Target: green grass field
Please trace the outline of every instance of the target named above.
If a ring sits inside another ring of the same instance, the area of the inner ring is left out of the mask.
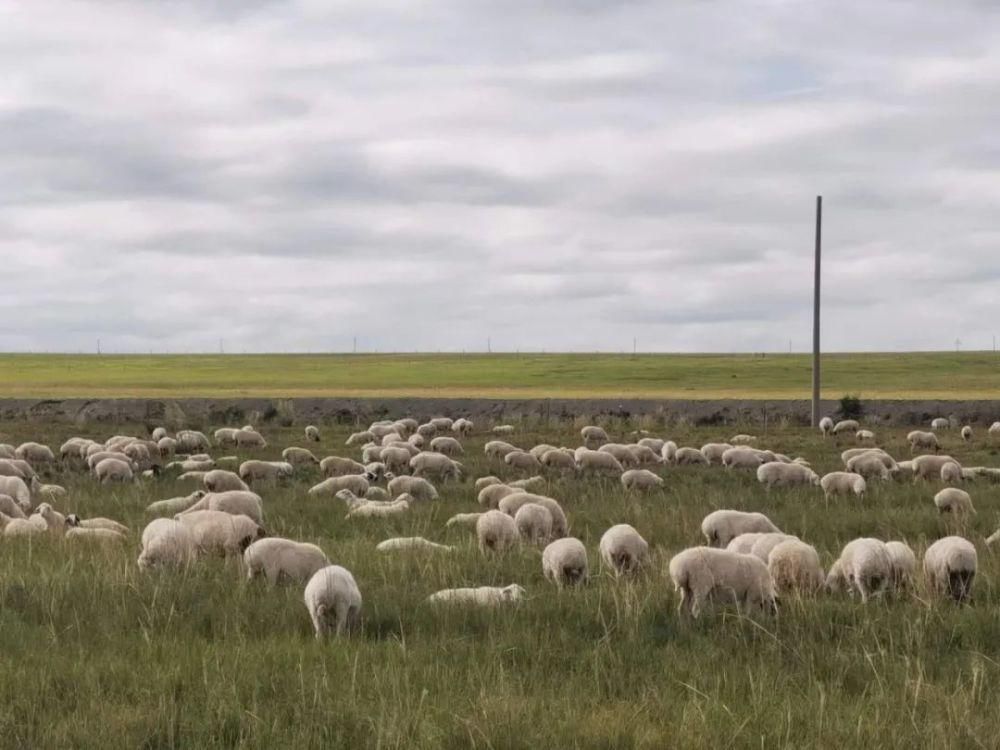
[[[443,528],[452,513],[478,510],[471,484],[475,476],[509,473],[483,456],[483,434],[466,441],[467,480],[443,486],[442,499],[395,519],[346,521],[340,501],[311,499],[304,492],[318,477],[306,473],[288,485],[262,488],[268,532],[321,544],[333,561],[352,569],[365,599],[362,633],[341,642],[315,643],[300,587],[245,583],[236,561],[208,560],[182,573],[140,573],[134,563],[149,501],[188,493],[193,486],[167,477],[137,485],[102,488],[84,473],[59,470],[51,476],[71,492],[61,510],[122,519],[134,530],[124,549],[75,548],[57,540],[6,539],[0,543],[0,746],[113,748],[352,747],[405,748],[914,748],[995,747],[1000,731],[1000,560],[982,541],[1000,522],[1000,496],[995,485],[971,486],[978,513],[965,525],[938,515],[931,501],[936,486],[891,484],[874,488],[866,500],[824,503],[818,490],[762,491],[752,474],[686,467],[662,469],[666,488],[646,496],[627,496],[615,480],[552,479],[546,492],[563,503],[575,534],[590,550],[593,580],[584,588],[559,592],[543,580],[538,549],[522,548],[500,558],[483,558],[468,531]],[[779,617],[743,618],[734,610],[719,610],[690,625],[679,620],[666,566],[672,553],[701,542],[701,517],[720,506],[764,511],[782,528],[817,546],[827,567],[845,542],[860,535],[907,540],[920,555],[930,541],[958,530],[978,545],[981,566],[971,606],[960,607],[935,599],[919,583],[914,595],[862,604],[843,595],[783,601]],[[651,542],[652,568],[634,581],[617,581],[598,570],[597,541],[607,526],[630,522]],[[423,599],[441,587],[514,583],[524,584],[530,597],[518,607],[500,611],[434,610]],[[809,458],[820,473],[839,467],[840,448],[802,429],[786,428],[761,436],[769,447]],[[389,536],[420,535],[458,547],[452,554],[379,554],[373,545]],[[15,421],[0,427],[7,443],[37,438],[56,447],[71,431],[66,426]],[[980,439],[967,447],[948,432],[944,448],[967,464],[999,465],[997,449]],[[578,424],[540,431],[526,424],[510,440],[526,447],[543,441],[576,445]],[[645,424],[691,446],[736,432]],[[271,446],[259,455],[277,457],[282,446],[301,443],[301,428],[262,428]],[[328,427],[317,453],[347,455],[345,429]],[[888,450],[904,456],[903,431],[880,430]],[[94,439],[131,430],[127,425],[86,431]],[[612,439],[625,437],[637,424],[609,424]]]
[[[713,399],[720,398],[805,399],[811,395],[811,361],[808,355],[707,355],[517,354],[261,355],[159,355],[97,356],[0,354],[0,396],[51,398],[84,397],[238,397],[353,396],[563,398],[632,397]],[[993,353],[954,353],[836,354],[823,356],[823,397],[836,399],[848,392],[866,398],[986,399],[1000,397],[1000,356]]]

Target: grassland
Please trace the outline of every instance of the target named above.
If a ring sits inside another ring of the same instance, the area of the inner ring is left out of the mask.
[[[310,499],[305,493],[315,475],[263,490],[269,533],[316,542],[355,574],[366,601],[363,633],[343,642],[316,644],[301,599],[301,587],[245,583],[235,561],[206,561],[184,573],[139,574],[134,563],[147,502],[188,492],[191,487],[168,477],[137,486],[101,488],[85,475],[61,470],[52,476],[71,491],[63,510],[123,519],[135,530],[126,548],[103,550],[44,540],[5,540],[0,546],[0,747],[192,748],[367,747],[394,748],[630,748],[995,747],[1000,731],[1000,561],[982,542],[998,523],[1000,496],[994,486],[971,488],[979,512],[965,527],[935,513],[931,487],[893,484],[876,488],[864,502],[842,500],[827,506],[814,490],[764,492],[750,474],[688,468],[665,469],[666,489],[643,497],[627,497],[615,481],[553,480],[547,492],[562,502],[596,569],[596,540],[610,524],[628,521],[645,534],[655,552],[649,573],[629,583],[599,574],[583,589],[558,592],[542,579],[539,551],[525,548],[495,560],[480,556],[468,532],[443,527],[454,512],[476,510],[471,478],[504,470],[485,459],[480,435],[466,442],[468,480],[445,486],[440,501],[398,519],[345,522],[339,502]],[[779,617],[753,620],[722,610],[690,625],[679,622],[665,567],[672,553],[700,541],[699,520],[719,506],[759,510],[818,547],[827,566],[845,542],[860,535],[907,539],[918,551],[940,536],[960,530],[981,550],[973,604],[962,608],[933,599],[919,586],[914,596],[862,605],[843,596],[784,602]],[[422,602],[436,588],[515,582],[526,586],[530,598],[517,608],[491,613],[465,610],[435,611]],[[769,447],[810,458],[821,473],[837,466],[839,447],[791,427],[766,435]],[[458,546],[449,555],[379,555],[373,544],[396,535],[421,535]],[[65,426],[12,422],[0,428],[7,443],[33,438],[57,445],[69,432]],[[575,444],[575,425],[524,426],[514,442]],[[950,434],[945,448],[969,464],[999,464],[996,449],[980,441],[966,447]],[[283,445],[300,444],[300,429],[263,428],[272,446],[261,455],[276,456]],[[730,433],[678,427],[668,431],[680,444],[698,444]],[[344,430],[330,427],[320,452],[344,454]],[[881,431],[887,449],[904,455],[902,432]],[[637,425],[614,424],[612,436],[622,437]]]
[[[234,355],[164,355],[94,356],[21,354],[0,356],[0,396],[33,398],[106,397],[375,396],[525,398],[612,398],[627,397],[708,399],[727,398],[794,399],[810,397],[810,358],[805,355],[684,355],[538,354]],[[823,397],[836,399],[848,392],[866,398],[980,399],[1000,398],[1000,357],[994,353],[960,353],[831,354],[823,357]]]

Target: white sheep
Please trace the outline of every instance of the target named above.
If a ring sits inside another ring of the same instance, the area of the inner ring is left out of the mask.
[[[874,443],[876,437],[874,431],[864,429],[862,430],[858,430],[855,435],[857,442],[862,443]]]
[[[515,525],[521,538],[530,543],[538,544],[545,543],[551,538],[553,522],[552,514],[545,506],[535,503],[526,503],[519,508],[514,516]]]
[[[608,442],[609,438],[605,430],[599,426],[589,425],[581,428],[580,433],[581,437],[586,445],[590,447],[600,446]]]
[[[763,463],[763,459],[759,452],[751,448],[743,446],[736,446],[725,451],[722,456],[722,464],[728,469],[748,469],[755,470]]]
[[[504,587],[485,587],[445,589],[435,592],[428,597],[427,602],[434,604],[471,604],[483,606],[495,606],[516,603],[525,597],[526,591],[522,586],[515,584]]]
[[[848,494],[853,494],[857,497],[864,497],[867,489],[866,479],[859,474],[851,472],[842,472],[838,471],[825,474],[820,481],[820,485],[827,500],[833,495]]]
[[[210,450],[209,438],[199,431],[189,430],[181,430],[176,435],[175,439],[176,451],[183,453],[194,453],[200,450]]]
[[[931,430],[942,430],[949,429],[951,426],[949,419],[941,417],[931,420]]]
[[[408,449],[398,445],[393,445],[381,449],[377,456],[380,462],[384,464],[388,470],[397,473],[404,473],[409,471],[410,460],[414,457]]]
[[[911,548],[903,542],[897,541],[888,541],[885,546],[889,555],[892,568],[892,585],[895,591],[903,591],[911,586],[916,570],[916,559],[915,554]]]
[[[484,452],[486,456],[496,459],[501,460],[509,453],[520,449],[507,442],[499,440],[487,441],[484,447]]]
[[[639,462],[628,446],[622,444],[610,443],[606,443],[598,448],[599,452],[610,454],[616,458],[623,467],[637,466]]]
[[[206,556],[213,555],[231,556],[240,555],[255,540],[266,536],[265,530],[250,518],[244,515],[232,515],[221,511],[211,510],[201,510],[176,516],[175,519],[187,527],[191,531],[198,554]]]
[[[812,595],[823,589],[825,582],[825,577],[817,551],[814,547],[795,538],[789,538],[781,541],[771,548],[766,562],[777,592],[781,594],[794,593],[801,595]]]
[[[515,450],[507,453],[504,457],[504,463],[513,468],[522,471],[534,472],[541,469],[541,463],[531,453],[519,450]]]
[[[744,446],[753,444],[759,441],[758,440],[757,436],[746,434],[737,434],[732,437],[729,442],[734,446]]]
[[[27,442],[18,446],[14,452],[14,457],[36,465],[54,463],[56,459],[54,453],[48,446],[35,442]]]
[[[0,476],[0,494],[7,495],[11,497],[21,508],[25,512],[30,510],[33,505],[29,486],[21,477],[16,477]]]
[[[552,538],[560,538],[568,534],[568,522],[563,510],[557,501],[550,497],[519,491],[501,498],[497,509],[513,518],[521,507],[528,503],[534,503],[545,506],[552,515],[553,522],[552,529]]]
[[[960,434],[964,442],[969,442],[973,439],[973,431],[970,425],[966,425],[962,427]]]
[[[376,436],[371,431],[362,431],[351,434],[345,443],[345,445],[350,446],[358,444],[359,445],[376,441]]]
[[[653,472],[646,469],[632,469],[624,472],[621,476],[621,483],[626,491],[644,491],[653,490],[664,486],[664,480],[659,476]]]
[[[680,552],[669,561],[669,572],[676,590],[681,596],[678,612],[696,619],[708,603],[718,601],[735,602],[742,610],[776,612],[776,598],[773,581],[766,565],[756,557],[709,547],[693,547]]]
[[[452,431],[464,437],[467,437],[472,434],[474,428],[474,424],[471,420],[464,418],[460,418],[455,420],[451,427]]]
[[[263,508],[261,496],[247,490],[232,490],[234,491],[213,492],[206,494],[191,506],[177,514],[182,515],[207,510],[217,510],[233,515],[245,515],[259,524],[263,523]]]
[[[950,461],[943,464],[940,471],[940,478],[943,483],[950,484],[957,484],[965,481],[965,473],[962,467],[956,461]]]
[[[920,431],[915,430],[907,433],[907,440],[910,446],[911,455],[918,449],[928,449],[936,451],[940,450],[940,444],[936,435],[932,432]]]
[[[13,518],[27,518],[24,510],[10,495],[4,494],[0,494],[0,513]]]
[[[836,435],[845,432],[855,433],[859,430],[860,426],[857,420],[849,419],[845,419],[837,422],[830,430],[831,434]]]
[[[675,463],[675,459],[678,448],[675,442],[671,440],[666,440],[661,450],[661,456],[664,462],[668,464],[672,464]]]
[[[575,585],[585,583],[589,575],[588,561],[586,549],[580,540],[573,538],[563,538],[552,542],[545,547],[542,557],[543,573],[546,579],[551,581],[558,586]]]
[[[774,532],[746,532],[738,535],[728,542],[725,548],[729,551],[744,554],[751,554],[753,547],[757,540],[766,535]]]
[[[826,416],[821,419],[818,424],[818,428],[825,437],[830,435],[835,425],[833,421],[830,417]]]
[[[461,527],[475,527],[479,519],[484,513],[460,513],[452,516],[446,521],[446,527],[458,526]]]
[[[433,438],[430,442],[430,447],[431,451],[441,453],[450,456],[455,456],[464,454],[464,450],[460,442],[456,438],[445,436]]]
[[[973,506],[971,496],[963,490],[952,487],[948,487],[938,492],[934,497],[934,503],[940,513],[952,513],[958,515],[975,514],[975,510]]]
[[[602,535],[599,545],[599,551],[603,564],[614,571],[618,576],[633,573],[648,563],[649,547],[645,539],[630,524],[618,524],[610,528]]]
[[[502,480],[495,476],[490,475],[485,477],[480,477],[475,480],[474,488],[477,493],[486,488],[484,487],[502,484]]]
[[[332,496],[341,490],[348,489],[358,495],[364,495],[370,487],[369,483],[366,477],[362,475],[346,475],[348,476],[331,477],[311,487],[308,491],[309,496]]]
[[[292,477],[294,473],[294,467],[288,462],[249,460],[240,464],[238,471],[240,478],[249,483],[262,482],[274,482]]]
[[[214,469],[207,472],[203,475],[201,480],[206,489],[211,492],[221,492],[233,490],[249,491],[249,488],[243,480],[235,473],[227,470],[219,469]]]
[[[319,464],[319,459],[308,449],[295,446],[290,446],[283,450],[281,456],[288,463],[294,466],[306,466]]]
[[[406,493],[413,496],[416,500],[423,501],[430,501],[437,500],[439,496],[438,492],[432,483],[421,477],[399,476],[390,480],[387,486],[390,494],[396,496]]]
[[[409,465],[414,476],[424,476],[428,475],[436,477],[442,480],[461,478],[461,464],[443,454],[431,452],[421,452],[410,460]]]
[[[741,534],[751,532],[765,533],[770,532],[780,533],[780,529],[773,524],[764,514],[756,512],[745,512],[734,510],[717,510],[707,515],[702,521],[701,530],[709,545],[715,547],[725,547],[732,539]]]
[[[403,514],[409,511],[412,503],[412,497],[404,494],[389,502],[381,502],[364,500],[350,508],[345,519],[366,518],[384,518]]]
[[[970,597],[977,570],[977,553],[973,544],[964,538],[956,536],[950,536],[935,541],[925,552],[923,563],[924,574],[930,588],[938,594],[947,595],[959,603],[966,601]]]
[[[500,511],[491,510],[484,513],[477,519],[476,530],[479,547],[482,552],[502,552],[517,543],[519,533],[514,518]]]
[[[950,462],[958,463],[955,459],[950,456],[944,455],[922,455],[914,458],[911,462],[915,482],[922,479],[928,481],[941,478],[941,470],[944,465]]]
[[[799,539],[793,535],[772,532],[760,534],[754,541],[750,548],[749,553],[759,558],[762,562],[767,563],[769,558],[770,552],[779,544],[785,541]]]
[[[554,448],[547,451],[541,456],[539,460],[543,467],[566,474],[574,474],[577,470],[577,466],[574,452],[559,448]]]
[[[708,464],[722,465],[722,457],[725,452],[734,446],[729,443],[709,443],[702,446],[700,451],[705,458]]]
[[[332,633],[338,636],[360,628],[362,605],[362,597],[353,575],[342,566],[330,565],[320,569],[309,579],[304,592],[304,601],[313,624],[317,640],[321,640]]]
[[[846,463],[847,472],[863,476],[867,480],[878,480],[885,481],[889,479],[891,470],[887,467],[884,459],[881,455],[874,453],[864,453],[853,457]]]
[[[850,591],[857,591],[863,604],[872,596],[884,590],[892,582],[892,562],[885,544],[878,539],[860,538],[849,542],[843,549],[840,556],[830,569],[826,583],[828,590],[838,591],[844,588]]]
[[[319,429],[313,425],[307,425],[304,429],[304,434],[307,441],[316,442],[321,442],[321,435]]]
[[[352,459],[336,456],[328,456],[319,461],[319,467],[324,476],[330,477],[361,474],[365,473],[365,464],[359,462]],[[409,454],[407,451],[406,460],[409,461]]]
[[[492,430],[493,434],[500,435],[508,435],[512,434],[516,431],[513,425],[505,424],[501,425],[494,426]]]
[[[123,482],[134,481],[134,476],[132,467],[128,461],[116,458],[105,458],[94,467],[95,476],[101,483],[105,483],[113,481]]]
[[[177,567],[186,565],[194,560],[196,553],[194,537],[190,529],[183,524],[173,519],[161,518],[153,521],[144,528],[141,539],[142,550],[137,562],[140,569],[164,566]]]
[[[256,540],[247,547],[243,555],[248,580],[252,580],[259,575],[263,574],[269,583],[274,585],[285,579],[295,582],[306,582],[319,570],[329,565],[329,561],[323,550],[314,544],[298,542],[283,538],[275,537]]]
[[[126,540],[126,536],[120,532],[109,528],[93,527],[70,527],[65,532],[64,539],[70,542],[77,540],[88,541],[96,541],[102,543],[121,543]]]
[[[758,481],[768,489],[801,486],[813,486],[821,484],[819,476],[809,467],[794,463],[773,462],[759,466],[756,473]]]
[[[398,537],[385,540],[376,545],[376,551],[383,552],[389,552],[403,550],[418,550],[451,552],[454,548],[450,546],[435,543],[422,537]]]
[[[189,507],[200,500],[207,492],[199,490],[186,496],[167,499],[153,502],[145,508],[146,513],[155,514],[173,514],[181,511]]]
[[[605,474],[613,474],[619,476],[623,473],[623,468],[620,462],[611,454],[584,448],[576,452],[575,460],[577,469],[582,473]]]
[[[94,529],[105,529],[113,531],[123,536],[129,533],[128,527],[112,519],[101,517],[96,517],[81,519],[75,514],[66,515],[66,524],[71,527]]]

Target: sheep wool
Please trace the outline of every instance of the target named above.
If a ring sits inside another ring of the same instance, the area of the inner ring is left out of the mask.
[[[627,575],[635,572],[648,563],[648,543],[630,524],[618,524],[610,528],[602,535],[599,545],[599,553],[603,564],[614,571],[616,575]]]
[[[958,603],[966,602],[971,595],[973,583],[977,572],[977,553],[973,544],[964,538],[956,536],[950,536],[935,541],[925,552],[923,564],[924,574],[930,589],[939,594],[949,596]]]
[[[543,550],[542,561],[543,573],[546,579],[551,581],[560,587],[585,583],[588,577],[588,561],[586,549],[580,540],[573,538],[562,538],[551,543]]]
[[[248,579],[252,580],[262,574],[270,584],[274,585],[283,580],[295,582],[306,582],[319,570],[330,564],[326,554],[318,546],[277,537],[260,539],[250,544],[246,549],[243,556]]]
[[[313,625],[317,641],[333,634],[339,637],[360,627],[362,607],[362,597],[353,575],[342,566],[330,565],[320,569],[309,579],[304,592],[304,601]]]
[[[675,588],[681,597],[678,610],[682,614],[696,619],[707,605],[716,601],[736,603],[743,611],[776,611],[774,584],[767,566],[757,557],[709,547],[694,547],[683,551],[672,558],[669,564],[669,572]]]

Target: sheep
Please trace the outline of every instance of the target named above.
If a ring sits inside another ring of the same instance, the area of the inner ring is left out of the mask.
[[[634,461],[640,466],[655,466],[663,464],[664,462],[661,456],[650,448],[646,446],[637,444],[627,445],[626,448],[631,454]]]
[[[821,419],[818,424],[818,428],[825,438],[830,435],[835,425],[833,421],[830,417],[826,416]]]
[[[941,417],[932,419],[930,426],[932,430],[942,430],[949,429],[951,426],[950,420],[946,418]]]
[[[876,437],[874,432],[870,430],[858,430],[855,434],[857,442],[862,443],[873,443]]]
[[[553,520],[552,533],[553,538],[560,538],[568,534],[568,522],[563,510],[557,501],[550,497],[524,492],[516,492],[501,498],[497,509],[513,518],[521,507],[528,503],[536,503],[545,507],[551,512]]]
[[[513,425],[505,424],[501,425],[494,426],[492,430],[493,434],[498,435],[508,435],[512,434],[516,431]]]
[[[891,469],[895,466],[896,462],[887,452],[880,448],[871,447],[850,448],[841,453],[841,459],[846,467],[854,457],[865,455],[875,455],[879,457],[887,468]]]
[[[232,446],[236,446],[236,436],[239,431],[237,428],[219,428],[213,432],[213,437],[217,445],[221,447]]]
[[[725,451],[722,456],[722,464],[728,469],[751,469],[756,470],[763,462],[763,458],[758,452],[753,449],[746,447],[737,446]]]
[[[376,486],[370,486],[364,495],[364,500],[367,500],[379,502],[386,502],[392,499],[391,496],[387,490]]]
[[[45,464],[54,463],[56,459],[54,453],[48,446],[35,442],[27,442],[18,446],[14,452],[14,458],[27,461],[32,464]]]
[[[477,478],[474,484],[474,488],[477,493],[486,488],[484,487],[502,484],[502,480],[495,476],[489,476]]]
[[[543,551],[542,558],[543,573],[546,579],[551,581],[559,587],[586,583],[589,574],[587,552],[583,544],[579,539],[571,538],[562,538],[548,544]]]
[[[262,500],[260,496],[250,491],[234,491],[214,492],[206,494],[193,505],[182,511],[177,515],[182,515],[207,510],[221,511],[233,515],[245,515],[259,524],[263,523],[263,515]]]
[[[240,478],[251,484],[262,482],[274,482],[292,477],[294,473],[294,467],[288,462],[249,460],[240,464],[238,471]]]
[[[377,456],[380,462],[384,463],[387,469],[395,473],[404,473],[410,471],[410,462],[413,456],[409,450],[397,445],[382,448],[379,452]]]
[[[345,445],[350,446],[358,444],[364,445],[362,444],[373,442],[376,440],[376,436],[370,431],[364,431],[352,433],[346,441]]]
[[[0,513],[12,518],[19,518],[23,519],[27,517],[24,510],[10,495],[4,494],[0,494]]]
[[[735,552],[742,554],[751,554],[754,545],[759,538],[773,532],[750,532],[740,534],[732,539],[725,547],[728,551]]]
[[[580,435],[587,447],[596,447],[608,442],[609,438],[605,430],[599,426],[589,425],[583,427],[580,431]]]
[[[452,552],[455,549],[453,547],[432,542],[422,537],[398,537],[385,540],[376,545],[376,551],[383,552],[389,552],[403,550],[418,550]]]
[[[262,573],[270,584],[277,585],[283,578],[295,582],[306,582],[319,570],[331,564],[326,555],[318,546],[278,537],[256,540],[246,548],[243,555],[248,580],[253,580]]]
[[[756,538],[750,548],[749,553],[759,558],[763,562],[767,564],[771,550],[779,544],[785,541],[798,539],[795,536],[782,533],[763,533]]]
[[[944,455],[922,455],[913,459],[911,463],[913,468],[914,482],[922,479],[928,481],[941,477],[941,470],[944,465],[950,462],[958,463],[955,459],[950,456]]]
[[[205,496],[206,492],[199,490],[186,496],[167,499],[153,502],[145,508],[146,513],[155,514],[171,514],[179,512],[191,506]]]
[[[758,442],[757,436],[746,434],[737,434],[732,437],[729,442],[734,446],[746,446]]]
[[[0,494],[8,495],[25,511],[31,510],[32,506],[31,492],[28,484],[21,477],[16,477],[0,476]]]
[[[574,454],[566,450],[555,448],[547,451],[541,456],[539,460],[543,467],[549,469],[571,474],[577,472],[577,466]]]
[[[872,596],[881,592],[889,585],[892,579],[892,562],[885,544],[880,540],[869,538],[860,538],[849,542],[843,549],[840,556],[828,573],[826,585],[829,590],[838,591],[843,587],[858,592],[863,604]]]
[[[764,533],[769,532],[780,533],[780,529],[773,524],[764,514],[755,512],[745,512],[734,510],[717,510],[707,515],[702,521],[701,530],[709,545],[715,547],[725,547],[735,537],[743,533],[754,532]]]
[[[953,513],[957,515],[975,514],[975,510],[972,503],[971,496],[966,492],[960,489],[952,487],[948,487],[937,493],[934,497],[934,503],[940,513]]]
[[[966,425],[961,428],[960,433],[961,437],[964,442],[970,442],[973,437],[973,431],[970,425]]]
[[[547,482],[545,478],[539,475],[534,476],[512,481],[506,483],[509,487],[525,491],[539,491],[543,489],[547,486]]]
[[[142,532],[141,541],[142,550],[137,562],[139,568],[144,569],[163,566],[182,567],[193,561],[196,555],[195,541],[191,530],[183,524],[173,519],[160,518],[149,523]]]
[[[346,475],[348,476],[331,477],[311,487],[308,491],[309,496],[330,496],[334,495],[341,490],[347,489],[358,495],[364,495],[370,487],[369,483],[366,477],[362,475]]]
[[[373,423],[369,428],[368,432],[371,436],[371,440],[381,440],[386,434],[395,433],[398,435],[398,431],[391,422],[381,422],[379,423]]]
[[[37,477],[31,477],[29,489],[33,497],[46,499],[65,498],[69,495],[67,491],[63,486],[52,484],[44,484],[40,482]]]
[[[505,587],[488,587],[444,589],[431,594],[426,600],[432,604],[473,604],[483,606],[495,606],[516,603],[525,597],[526,593],[525,589],[516,583]]]
[[[820,481],[820,485],[827,500],[833,495],[846,494],[853,494],[857,497],[864,498],[867,487],[865,478],[858,474],[850,472],[837,472],[825,474]]]
[[[319,461],[319,466],[321,471],[325,476],[330,477],[361,474],[365,473],[365,465],[352,459],[335,456],[328,456]],[[408,452],[405,460],[409,460]]]
[[[480,550],[484,553],[489,552],[503,552],[517,542],[519,534],[515,521],[512,517],[498,510],[491,510],[484,513],[476,520],[476,532]]]
[[[676,454],[678,450],[678,447],[674,441],[670,440],[666,441],[661,449],[661,456],[664,462],[668,464],[675,463]]]
[[[509,495],[516,494],[519,490],[508,485],[502,484],[498,484],[485,487],[478,493],[477,498],[479,504],[491,509],[497,508],[501,499]]]
[[[892,585],[894,590],[902,591],[910,587],[916,570],[916,558],[912,549],[905,543],[898,541],[888,541],[885,546],[890,558],[892,569]]]
[[[890,475],[890,470],[886,466],[882,457],[876,454],[870,453],[866,453],[850,458],[846,466],[848,473],[856,474],[861,476],[867,480],[871,480],[875,479],[884,481],[889,479]]]
[[[992,437],[1000,434],[1000,420],[992,423],[988,429],[988,434]]]
[[[820,480],[817,474],[811,469],[799,464],[774,462],[759,466],[756,473],[758,481],[768,489],[776,487],[786,487],[819,485]]]
[[[205,473],[202,477],[202,483],[209,492],[221,492],[233,490],[249,491],[248,485],[236,474],[230,471],[219,469],[215,469]]]
[[[194,453],[200,450],[209,450],[210,446],[208,438],[202,433],[198,431],[188,430],[182,430],[177,433],[175,439],[176,452],[185,453]]]
[[[535,503],[526,503],[519,508],[513,517],[520,537],[531,543],[545,543],[551,538],[553,521],[551,512],[543,505]]]
[[[605,474],[613,474],[619,476],[623,473],[623,468],[620,462],[612,455],[608,453],[585,448],[576,452],[575,460],[577,469],[582,473]]]
[[[37,514],[27,518],[12,518],[4,514],[0,513],[0,526],[5,537],[40,536],[48,533],[49,529],[44,520]]]
[[[460,513],[452,516],[447,520],[445,526],[448,527],[456,526],[465,527],[474,527],[483,513]]]
[[[842,432],[856,433],[860,428],[858,421],[853,419],[845,419],[837,422],[830,430],[831,434],[836,435],[840,434]]]
[[[84,519],[80,519],[78,515],[71,514],[66,517],[66,525],[72,527],[90,529],[104,529],[113,531],[123,536],[129,534],[129,528],[123,524],[114,520],[102,517],[96,517]]]
[[[212,555],[232,556],[241,555],[252,542],[266,536],[266,531],[254,520],[244,515],[233,515],[219,510],[200,510],[189,513],[179,514],[174,518],[190,530],[198,553],[203,556]]]
[[[256,449],[262,449],[267,447],[267,442],[260,433],[253,429],[247,429],[246,427],[236,432],[236,447],[243,449],[249,448]]]
[[[610,528],[602,535],[599,545],[599,552],[603,564],[614,571],[616,575],[624,575],[636,572],[648,562],[649,552],[649,546],[645,539],[629,524],[618,524]]]
[[[499,440],[494,440],[486,443],[484,447],[484,452],[486,456],[496,459],[501,460],[509,453],[519,449],[507,442]]]
[[[390,494],[394,496],[405,493],[410,495],[419,501],[433,501],[438,499],[439,495],[433,484],[427,480],[421,477],[399,476],[390,480],[387,486]]]
[[[474,427],[474,422],[464,418],[459,418],[453,422],[451,430],[460,436],[467,437],[472,434]]]
[[[313,425],[307,425],[304,429],[304,435],[306,440],[312,442],[321,442],[321,435],[319,429]]]
[[[504,457],[504,463],[512,468],[523,471],[535,472],[541,469],[541,464],[533,455],[527,452],[516,450],[507,453]]]
[[[943,464],[940,471],[940,478],[943,483],[950,484],[958,484],[965,480],[965,474],[963,468],[956,462],[950,461]]]
[[[12,476],[27,480],[35,478],[35,472],[25,461],[13,459],[0,459],[0,476]]]
[[[464,455],[464,450],[460,442],[456,439],[452,437],[443,436],[441,437],[436,437],[430,441],[430,447],[431,451],[444,454],[449,456]]]
[[[662,450],[666,441],[660,438],[644,437],[637,441],[637,444],[643,446],[647,447],[662,458]]]
[[[599,453],[600,452],[609,454],[616,458],[623,467],[637,466],[639,462],[635,457],[629,447],[621,444],[606,443],[598,448]]]
[[[937,452],[940,448],[940,444],[938,438],[933,432],[917,431],[916,430],[908,433],[906,437],[910,447],[911,456],[917,449],[929,449]]]
[[[430,452],[421,452],[410,460],[409,465],[413,475],[418,477],[428,475],[437,477],[442,480],[453,479],[461,479],[461,464],[442,454]]]
[[[318,465],[320,463],[318,458],[309,450],[304,448],[293,446],[283,449],[281,456],[288,463],[294,466]]]
[[[127,461],[115,458],[105,458],[96,465],[94,469],[96,477],[102,484],[113,481],[124,482],[133,481],[134,477],[131,465]]]
[[[161,457],[166,457],[173,456],[177,450],[177,440],[171,437],[162,437],[157,442],[158,451]]]
[[[728,443],[709,443],[702,446],[700,451],[706,460],[708,464],[722,464],[722,455],[733,446]]]
[[[683,616],[698,617],[707,604],[716,601],[734,601],[741,609],[749,611],[758,610],[776,613],[776,598],[773,581],[766,565],[755,557],[709,547],[693,547],[680,552],[669,561],[669,572],[676,590],[681,596],[678,611]]]
[[[812,595],[822,590],[825,583],[825,577],[816,548],[793,537],[781,541],[771,549],[766,562],[776,590],[779,594],[794,593],[801,595]]]
[[[644,491],[656,489],[664,486],[664,480],[656,474],[646,469],[632,469],[621,474],[621,483],[626,491]]]
[[[352,573],[340,566],[330,565],[320,569],[309,579],[304,592],[304,601],[312,622],[317,640],[322,640],[333,632],[337,637],[360,628],[362,605],[362,597]]]
[[[935,541],[925,552],[923,563],[924,574],[930,588],[938,594],[947,595],[959,604],[965,601],[971,596],[973,583],[977,572],[977,553],[973,544],[964,538],[956,536],[949,536]]]

